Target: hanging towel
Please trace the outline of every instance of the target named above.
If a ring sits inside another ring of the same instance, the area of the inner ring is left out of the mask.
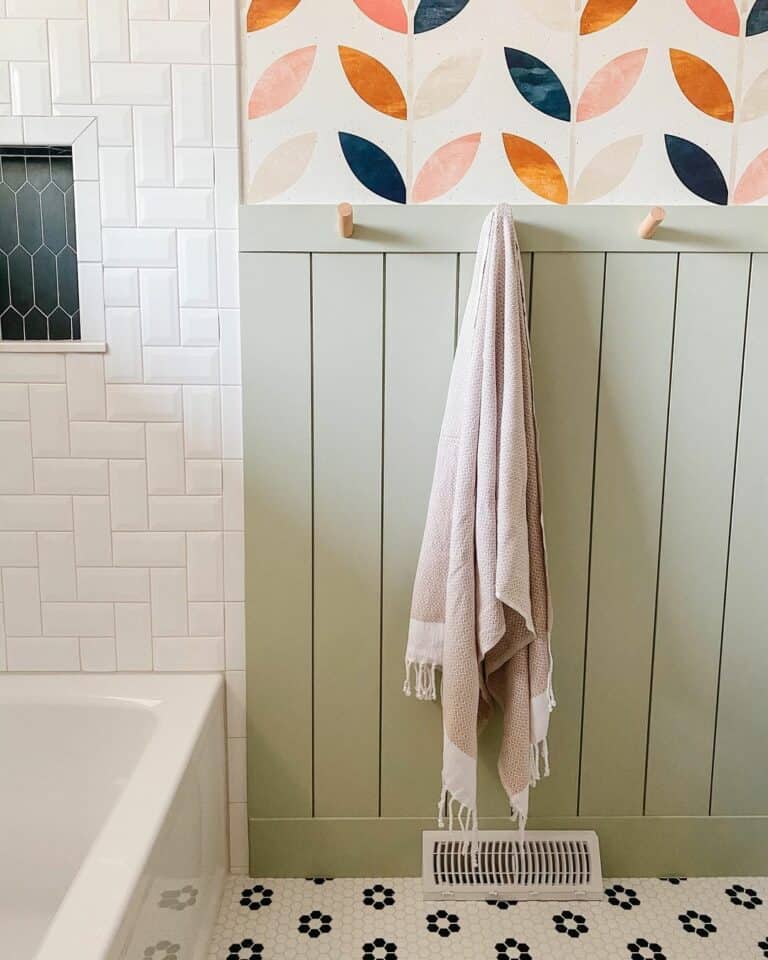
[[[436,669],[442,670],[443,759],[439,822],[446,816],[465,830],[477,830],[477,735],[497,703],[503,714],[503,733],[497,772],[522,830],[527,817],[529,787],[549,771],[546,739],[550,712],[554,706],[549,638],[551,617],[542,518],[541,493],[522,265],[511,209],[501,204],[490,213],[483,224],[472,285],[457,347],[439,442],[425,531],[414,586],[406,659],[405,694],[436,700]]]

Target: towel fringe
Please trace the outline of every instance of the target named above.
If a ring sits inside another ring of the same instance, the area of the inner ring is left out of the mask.
[[[411,696],[413,688],[411,681],[411,673],[413,670],[415,693],[417,700],[437,700],[436,675],[436,664],[432,663],[418,662],[406,658],[405,664],[406,675],[402,690],[406,696]]]

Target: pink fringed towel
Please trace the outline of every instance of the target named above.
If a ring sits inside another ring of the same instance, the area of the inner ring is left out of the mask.
[[[405,693],[436,700],[436,669],[442,669],[443,760],[440,826],[445,812],[464,829],[477,829],[477,734],[497,703],[503,712],[503,736],[497,767],[513,813],[522,828],[527,818],[529,787],[549,772],[546,739],[550,712],[554,706],[549,638],[551,617],[542,519],[541,492],[521,256],[510,208],[504,204],[491,211],[483,225],[472,285],[457,348],[440,437],[426,525],[415,581],[406,658]]]

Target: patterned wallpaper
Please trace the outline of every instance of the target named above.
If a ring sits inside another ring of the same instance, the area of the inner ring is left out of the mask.
[[[768,0],[243,0],[245,57],[244,118],[248,148],[247,193],[249,202],[490,202],[615,203],[640,202],[739,204],[765,202],[768,195]]]

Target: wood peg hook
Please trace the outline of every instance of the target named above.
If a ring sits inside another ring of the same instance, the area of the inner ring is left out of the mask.
[[[347,202],[341,202],[337,208],[337,224],[339,235],[345,238],[349,238],[353,235],[354,227],[354,217],[353,208],[351,204]]]
[[[665,208],[658,206],[650,207],[650,211],[638,227],[638,234],[641,239],[651,239],[659,226],[664,220],[666,215]]]

